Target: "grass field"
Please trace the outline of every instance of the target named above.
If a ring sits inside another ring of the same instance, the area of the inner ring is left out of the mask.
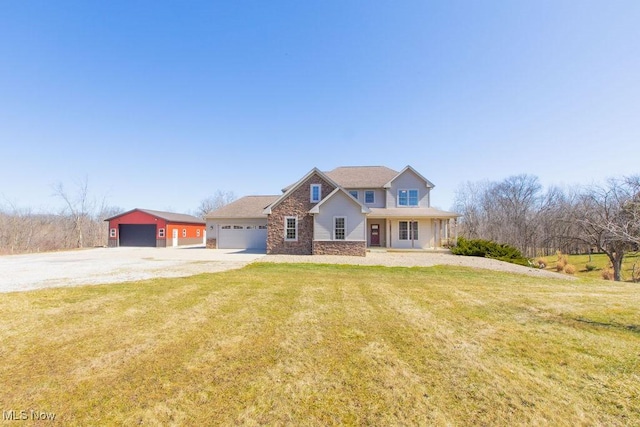
[[[453,267],[413,268],[360,267],[300,264],[253,264],[244,269],[181,279],[167,279],[112,285],[55,289],[0,295],[0,402],[4,415],[8,410],[53,412],[60,425],[264,425],[603,425],[640,425],[640,295],[637,284],[581,280],[572,282]]]
[[[576,276],[581,277],[598,279],[602,279],[602,271],[610,265],[610,261],[605,254],[594,254],[590,256],[588,255],[568,255],[569,264],[576,266]],[[622,281],[632,281],[635,275],[636,281],[640,276],[640,253],[632,252],[625,255],[622,268]],[[547,262],[547,270],[556,271],[556,265],[558,258],[555,254],[551,256],[543,257]],[[588,271],[587,264],[591,264],[595,267],[592,271]]]

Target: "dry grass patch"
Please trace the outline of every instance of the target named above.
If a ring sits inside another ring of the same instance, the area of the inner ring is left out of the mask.
[[[569,264],[575,268],[575,274],[579,277],[598,279],[613,280],[613,270],[610,266],[610,261],[605,254],[581,255],[572,255],[560,254],[562,255],[542,257],[535,262],[543,262],[548,270],[564,271],[565,266]],[[634,252],[625,255],[622,268],[622,279],[625,281],[640,281],[640,253]]]
[[[594,281],[570,282],[452,267],[396,268],[319,265],[254,264],[244,269],[180,279],[166,279],[116,285],[56,289],[1,295],[0,330],[0,382],[11,385],[0,390],[0,401],[9,409],[44,410],[57,413],[57,420],[64,425],[115,424],[189,425],[232,424],[318,425],[459,424],[631,425],[640,423],[640,318],[637,285]]]

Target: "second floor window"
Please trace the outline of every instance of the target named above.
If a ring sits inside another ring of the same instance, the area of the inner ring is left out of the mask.
[[[312,184],[310,188],[310,201],[316,203],[314,202],[319,202],[321,197],[321,185],[319,184]]]
[[[415,189],[405,190],[402,189],[398,191],[398,206],[418,206],[418,190]]]
[[[371,204],[375,203],[375,192],[372,190],[366,190],[365,193],[365,203],[367,204]]]

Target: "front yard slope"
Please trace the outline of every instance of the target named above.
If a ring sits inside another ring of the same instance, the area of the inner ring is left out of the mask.
[[[418,425],[640,425],[640,299],[637,285],[596,281],[566,281],[455,267],[400,268],[299,264],[254,264],[240,270],[182,278],[99,286],[64,288],[0,295],[0,400],[4,410],[56,413],[56,422],[65,425],[141,424],[146,425],[284,425]]]

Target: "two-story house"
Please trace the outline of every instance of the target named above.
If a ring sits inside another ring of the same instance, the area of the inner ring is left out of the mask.
[[[295,183],[283,189],[281,195],[244,197],[207,215],[207,247],[219,248],[261,249],[270,254],[332,254],[365,256],[368,247],[411,249],[427,249],[438,248],[450,238],[451,222],[460,215],[430,207],[430,192],[434,185],[409,165],[399,172],[382,166],[360,166],[356,167],[339,167],[331,171],[323,172],[315,168]]]

